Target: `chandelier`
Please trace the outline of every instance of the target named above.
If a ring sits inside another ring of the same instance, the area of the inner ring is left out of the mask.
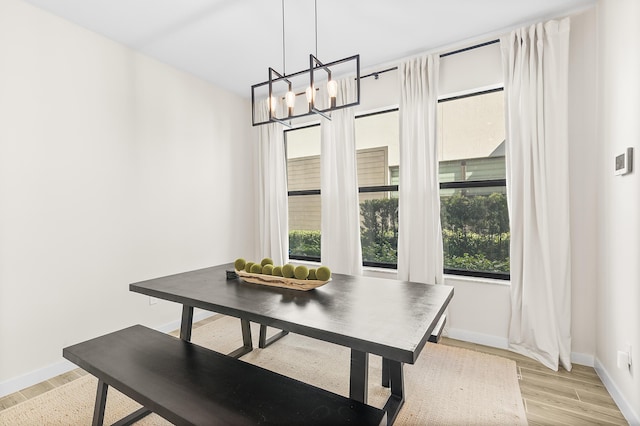
[[[284,0],[282,0],[282,10],[283,70],[282,75],[269,66],[268,71],[268,80],[252,86],[252,125],[256,126],[271,123],[280,123],[290,128],[293,119],[316,114],[329,119],[332,111],[360,104],[360,56],[356,55],[326,63],[321,62],[317,57],[317,0],[314,0],[314,6],[316,54],[309,54],[309,68],[290,74],[286,74],[285,67],[285,31]],[[355,79],[355,90],[348,93],[342,93],[337,80],[346,77]]]

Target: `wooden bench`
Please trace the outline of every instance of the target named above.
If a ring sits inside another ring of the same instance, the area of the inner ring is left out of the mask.
[[[348,424],[353,425],[386,424],[386,415],[384,411],[242,361],[138,325],[65,348],[62,355],[99,379],[93,425],[103,424],[108,386],[113,387],[144,406],[116,424],[131,424],[153,411],[176,425],[274,425],[281,424],[330,425]]]
[[[434,343],[439,343],[441,339],[442,333],[444,329],[446,322],[446,315],[442,315],[438,321],[431,335],[428,340],[429,342]]]

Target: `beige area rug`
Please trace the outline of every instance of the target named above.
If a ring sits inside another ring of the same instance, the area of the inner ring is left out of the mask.
[[[395,425],[510,425],[527,424],[518,382],[515,361],[455,347],[428,343],[415,365],[404,365],[406,401],[397,418]],[[256,349],[241,359],[343,395],[348,395],[349,349],[293,334],[289,334],[266,349]],[[32,399],[0,412],[0,425],[90,425],[92,416],[97,380],[88,375]],[[228,317],[221,318],[193,330],[192,341],[227,354],[241,345],[240,320]],[[381,357],[370,355],[369,392],[368,404],[382,408],[390,392],[381,386]],[[105,424],[112,424],[141,406],[109,387]],[[163,419],[153,414],[140,421],[136,425],[170,425]],[[255,343],[258,335],[257,325],[251,324]]]

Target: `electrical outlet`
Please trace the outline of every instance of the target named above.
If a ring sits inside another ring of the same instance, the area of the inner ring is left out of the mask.
[[[149,297],[149,305],[153,305],[157,304],[158,300],[157,298],[150,296]]]

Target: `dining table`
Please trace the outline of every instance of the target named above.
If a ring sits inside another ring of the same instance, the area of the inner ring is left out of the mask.
[[[359,276],[334,273],[326,284],[308,291],[263,285],[244,281],[234,273],[233,262],[201,269],[173,274],[130,284],[130,291],[182,304],[180,339],[190,341],[195,307],[241,319],[243,346],[230,355],[239,357],[253,349],[250,322],[281,330],[280,337],[293,333],[350,348],[349,398],[367,403],[369,355],[382,356],[382,385],[391,389],[385,407],[388,424],[393,424],[405,400],[404,364],[414,364],[425,347],[434,329],[445,312],[454,294],[454,287],[441,284],[429,284],[368,276]]]

